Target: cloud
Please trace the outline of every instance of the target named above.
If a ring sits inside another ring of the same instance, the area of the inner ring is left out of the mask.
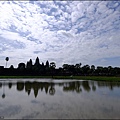
[[[119,42],[120,34],[119,36],[120,28],[120,24],[119,20],[120,14],[120,3],[116,1],[56,1],[14,1],[0,1],[0,19],[1,17],[0,24],[0,48],[1,58],[0,56],[1,66],[4,62],[2,60],[3,56],[7,56],[11,57],[9,64],[13,64],[16,66],[21,60],[25,62],[30,59],[35,59],[38,55],[42,61],[50,60],[50,61],[54,60],[59,67],[64,63],[69,63],[74,64],[80,62],[84,64],[94,64],[94,62],[101,59],[112,58],[120,55],[119,45],[120,46]],[[116,65],[120,65],[117,61]]]

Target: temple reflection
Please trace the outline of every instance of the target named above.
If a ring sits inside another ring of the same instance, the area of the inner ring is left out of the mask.
[[[15,86],[17,91],[20,92],[21,92],[25,91],[28,95],[29,96],[31,92],[31,90],[35,91],[32,93],[34,93],[34,97],[37,98],[38,94],[40,91],[45,93],[46,94],[54,96],[53,95],[55,94],[56,90],[55,91],[55,86],[61,87],[63,88],[63,92],[72,92],[81,93],[83,91],[89,92],[91,91],[95,92],[98,86],[99,87],[107,87],[111,90],[113,90],[114,87],[120,87],[120,82],[105,82],[97,81],[99,82],[91,81],[79,81],[63,82],[56,82],[58,83],[52,82],[46,82],[30,81],[20,81],[16,82],[8,81],[1,81],[0,84],[0,90],[2,90],[2,98],[5,98],[6,94],[5,93],[5,87],[7,87],[8,85],[9,90],[14,86]]]
[[[17,90],[19,91],[23,91],[24,89],[24,82],[17,82]]]
[[[12,83],[10,81],[8,84],[9,89],[13,88],[12,87]]]

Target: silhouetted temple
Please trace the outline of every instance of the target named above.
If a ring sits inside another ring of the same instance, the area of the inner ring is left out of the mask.
[[[57,68],[56,69],[56,64],[53,62],[49,63],[49,61],[47,60],[45,65],[43,62],[41,64],[40,62],[38,57],[37,57],[34,64],[33,63],[31,58],[26,64],[24,63],[19,63],[17,68],[13,68],[15,67],[12,65],[8,68],[4,68],[4,66],[0,66],[0,76],[8,76],[6,75],[11,76],[72,76],[70,75],[79,76],[89,76],[87,75],[93,76],[91,75],[98,76],[120,76],[120,68],[118,67],[114,67],[114,68],[111,66],[105,67],[99,66],[95,67],[94,65],[89,66],[89,65],[80,66],[82,65],[81,63],[73,65],[65,64],[62,65],[64,66]]]

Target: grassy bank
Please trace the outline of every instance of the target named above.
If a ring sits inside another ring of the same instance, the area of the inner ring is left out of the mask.
[[[93,80],[98,81],[96,80],[101,81],[120,81],[120,77],[113,77],[99,76],[71,76],[73,77],[69,76],[53,76],[53,79],[71,79],[84,80]],[[0,79],[13,79],[17,78],[15,79],[26,78],[31,78],[29,79],[38,78],[52,78],[52,76],[0,76]]]
[[[74,77],[66,76],[56,76],[53,78],[58,79],[72,79],[85,80],[98,80],[103,81],[101,80],[108,81],[120,81],[120,77],[113,77],[99,76],[72,76]]]

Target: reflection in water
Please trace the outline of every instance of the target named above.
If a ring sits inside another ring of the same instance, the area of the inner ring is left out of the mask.
[[[2,83],[0,83],[0,89],[2,87]]]
[[[57,80],[41,79],[29,79],[22,79],[16,80],[10,79],[8,80],[1,80],[0,83],[0,92],[1,96],[0,111],[0,115],[4,116],[5,119],[9,118],[14,119],[20,119],[18,118],[27,119],[32,119],[30,118],[39,119],[47,119],[45,118],[55,119],[53,118],[60,119],[70,118],[77,119],[90,119],[107,118],[105,119],[112,118],[120,118],[119,110],[120,106],[119,104],[120,100],[120,92],[119,94],[120,86],[120,82],[105,82],[101,81],[97,82],[98,81],[76,80]]]
[[[17,82],[17,90],[19,91],[23,91],[24,87],[24,82]]]
[[[50,95],[54,95],[56,90],[55,91],[55,86],[63,87],[63,91],[66,92],[72,92],[81,93],[82,91],[82,89],[87,92],[90,92],[91,90],[95,92],[98,85],[98,87],[109,87],[111,91],[115,87],[120,87],[120,83],[118,82],[109,82],[97,81],[99,82],[91,81],[78,81],[62,82],[63,83],[59,82],[55,83],[56,82],[46,82],[30,81],[20,81],[15,83],[4,81],[5,82],[0,82],[0,88],[4,87],[3,88],[3,91],[2,98],[5,98],[5,86],[9,86],[8,87],[10,90],[14,84],[16,86],[16,90],[20,92],[23,91],[25,91],[28,95],[29,96],[31,92],[32,89],[34,92],[35,99],[38,95],[38,94],[39,89],[42,93],[44,91],[45,93]]]
[[[77,82],[72,82],[64,83],[63,86],[63,90],[64,92],[73,91],[77,91],[75,92],[80,93],[82,91],[81,86],[80,88],[81,82],[79,81],[75,81]]]
[[[89,85],[89,82],[87,81],[83,81],[82,83],[84,90],[89,92],[91,89]]]
[[[12,87],[12,83],[11,82],[9,83],[8,84],[10,90]]]
[[[120,82],[107,82],[103,81],[105,82],[98,81],[97,83],[98,87],[109,87],[110,90],[113,90],[114,87],[120,87]]]
[[[95,91],[96,91],[96,87],[94,81],[91,81],[92,86],[92,90]]]
[[[3,83],[3,92],[2,97],[4,100],[5,96],[5,80]]]

